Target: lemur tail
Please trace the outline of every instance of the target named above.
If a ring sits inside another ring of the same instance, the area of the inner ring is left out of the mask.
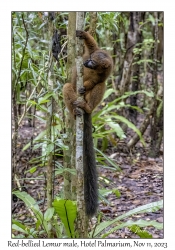
[[[85,202],[86,214],[90,217],[91,217],[96,213],[98,205],[98,196],[97,173],[95,155],[93,143],[92,131],[92,127],[91,114],[85,113],[84,116],[84,140],[83,138],[84,146],[84,156],[83,154],[84,160],[84,190]]]

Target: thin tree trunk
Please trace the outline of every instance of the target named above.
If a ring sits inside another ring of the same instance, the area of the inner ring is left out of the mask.
[[[158,139],[157,137],[156,147],[156,151],[158,155],[159,153],[162,141],[163,135],[163,101],[162,101],[157,109],[157,128],[158,128],[157,135]]]
[[[93,37],[96,35],[96,31],[97,19],[97,12],[89,12],[90,21],[90,25],[89,32]]]
[[[164,41],[163,30],[164,14],[163,12],[158,12],[158,18],[161,25],[158,26],[158,37],[159,41],[158,46],[158,51],[157,56],[160,63],[163,64],[163,53]]]
[[[48,160],[47,167],[46,177],[47,181],[47,208],[51,208],[52,207],[53,197],[53,181],[54,183],[53,176],[53,152],[49,152],[51,153],[47,154],[47,162]],[[51,100],[48,104],[47,108],[48,108],[46,125],[47,127],[47,134],[48,148],[50,144],[54,139],[52,135],[52,122],[53,114],[55,110],[53,98]],[[53,62],[53,57],[51,51],[51,45],[49,49],[50,57],[50,61],[48,77],[48,91],[53,91],[54,85],[54,81]],[[49,229],[48,236],[49,238],[53,238],[53,232],[52,221],[48,221],[49,225],[48,227]],[[49,33],[48,31],[49,38],[52,37],[53,31],[53,25],[51,21],[49,21]],[[52,44],[52,39],[51,42]]]
[[[64,151],[64,168],[71,168],[75,169],[75,132],[74,134],[75,128],[75,123],[69,112],[66,113],[65,121],[65,125],[67,137],[65,140],[65,145],[67,145],[69,149]],[[72,70],[75,65],[75,41],[76,35],[75,37],[76,21],[76,12],[70,12],[69,14],[68,27],[68,32],[67,59],[67,82],[72,82]],[[76,181],[74,176],[69,174],[67,171],[64,176],[64,198],[67,199],[76,200]]]
[[[14,174],[16,174],[16,162],[17,146],[18,130],[18,117],[17,112],[16,95],[16,90],[14,89],[13,97],[12,102],[13,107],[14,123],[14,129],[12,143],[13,147],[12,148],[12,169],[13,177],[14,179]],[[12,186],[13,188],[13,183]]]
[[[77,181],[77,208],[78,212],[77,221],[77,228],[78,234],[80,238],[87,238],[88,234],[88,221],[85,212],[84,191],[84,181],[83,160],[83,131],[84,121],[83,116],[77,116],[76,119],[76,159]],[[83,40],[77,38],[76,50],[77,54],[76,60],[77,74],[77,95],[78,93],[78,89],[83,86],[83,57],[82,59],[83,51]],[[77,12],[76,27],[77,30],[83,30],[84,28],[84,12]],[[83,97],[78,97],[81,98]]]
[[[133,50],[135,45],[136,39],[135,34],[133,28],[133,14],[131,11],[130,16],[130,23],[127,38],[127,45],[125,58],[123,68],[122,78],[120,84],[120,89],[121,95],[125,93],[128,88],[130,81],[131,74],[131,70],[133,59]]]
[[[139,22],[141,21],[142,13],[140,12],[133,12],[133,32],[135,33],[134,38],[135,36],[135,39],[134,43],[137,44],[141,43],[141,30],[139,33]],[[140,75],[140,64],[139,66],[136,62],[133,66],[132,64],[132,74],[131,87],[131,91],[135,92],[136,91],[139,89]],[[132,122],[136,125],[137,117],[137,110],[135,109],[130,108],[129,111],[129,115]],[[131,106],[137,106],[137,95],[132,95],[130,98],[130,102]],[[138,55],[137,61],[139,61],[141,57],[140,52]]]
[[[155,21],[154,34],[154,41],[155,39],[153,54],[153,59],[154,63],[153,68],[153,73],[152,78],[153,84],[153,90],[155,95],[154,102],[154,106],[153,115],[151,121],[151,145],[149,155],[152,157],[157,157],[158,155],[157,146],[156,148],[158,137],[158,126],[157,128],[158,121],[157,112],[158,104],[157,95],[158,89],[157,70],[157,60],[158,42],[158,16],[157,12],[154,12]]]
[[[18,131],[19,125],[18,121],[17,100],[17,89],[16,87],[20,78],[22,69],[23,59],[24,61],[25,52],[27,45],[29,36],[28,32],[24,18],[24,14],[21,15],[24,28],[26,32],[26,38],[24,48],[23,46],[22,56],[19,67],[18,75],[16,77],[14,74],[13,85],[13,95],[12,102],[13,106],[14,124],[14,132],[12,135],[13,154],[12,155],[12,170],[13,174],[16,174],[16,166],[17,162],[16,161],[17,145]],[[14,67],[16,70],[16,62],[15,47],[14,34],[12,31],[13,37],[12,35],[13,43],[14,62]]]
[[[133,52],[136,42],[136,33],[134,32],[133,17],[133,12],[130,12],[129,22],[130,20],[129,28],[127,36],[126,52],[123,66],[123,70],[122,77],[120,83],[120,94],[122,95],[127,91],[129,87],[132,70],[133,56],[134,58]],[[122,124],[122,129],[126,132],[127,129],[127,125],[126,124]],[[127,114],[124,108],[122,111],[122,115],[127,118]]]

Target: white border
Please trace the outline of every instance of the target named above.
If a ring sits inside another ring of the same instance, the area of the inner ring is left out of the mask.
[[[175,124],[175,113],[174,109],[175,105],[175,89],[174,74],[175,70],[174,61],[174,35],[175,31],[174,26],[175,22],[174,13],[174,6],[173,1],[165,2],[156,0],[138,1],[134,0],[130,1],[90,1],[75,1],[71,0],[61,1],[56,1],[50,0],[46,2],[37,0],[38,1],[16,1],[2,0],[0,4],[1,9],[0,22],[1,27],[0,32],[1,36],[0,41],[0,52],[1,50],[0,61],[1,83],[0,108],[1,110],[0,115],[1,119],[0,124],[0,160],[1,164],[0,185],[0,200],[1,198],[0,212],[1,220],[0,227],[1,249],[7,249],[7,241],[11,239],[11,182],[10,178],[11,174],[11,11],[51,11],[55,10],[64,11],[127,11],[164,11],[165,24],[164,41],[165,41],[164,50],[165,81],[164,86],[165,93],[164,124],[165,158],[165,162],[164,166],[165,172],[164,192],[165,200],[164,204],[165,210],[165,235],[163,240],[151,240],[151,242],[168,242],[168,249],[174,249],[173,242],[175,222],[174,219],[174,197],[175,163],[174,164],[175,146],[174,130]],[[148,240],[138,240],[141,242],[148,242]],[[34,248],[28,247],[29,250]],[[133,240],[129,240],[131,243]]]

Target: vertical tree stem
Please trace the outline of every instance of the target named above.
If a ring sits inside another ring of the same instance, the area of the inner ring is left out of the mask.
[[[75,124],[74,120],[69,112],[66,113],[65,122],[65,126],[67,137],[65,140],[65,144],[69,147],[69,149],[64,151],[64,168],[75,168],[75,146],[74,148],[75,140],[75,132],[74,134],[75,128]],[[69,14],[68,29],[68,35],[67,56],[67,82],[72,82],[72,70],[75,64],[75,42],[76,16],[76,12],[70,12]],[[65,199],[69,199],[76,200],[76,185],[74,179],[75,179],[73,175],[70,175],[70,173],[66,172],[64,176],[64,197]]]
[[[81,116],[77,116],[76,121],[76,159],[77,181],[77,207],[78,211],[77,226],[78,233],[80,238],[87,238],[87,218],[85,213],[84,192],[84,181],[83,160],[83,130],[84,122],[83,115]],[[78,93],[78,89],[83,86],[83,57],[82,59],[83,51],[83,40],[78,39],[77,37],[76,49],[77,55],[76,59],[77,75],[77,95]],[[84,28],[84,12],[77,12],[76,27],[77,30],[83,30]],[[79,97],[77,98],[81,98],[83,97]]]
[[[54,184],[53,175],[53,152],[50,152],[47,156],[48,161],[47,164],[47,173],[46,171],[47,177],[46,175],[47,181],[47,208],[51,208],[52,207],[53,197],[53,182]],[[52,133],[52,123],[53,113],[54,113],[56,108],[52,98],[51,100],[48,104],[47,120],[46,124],[47,128],[47,132],[48,146],[54,139]],[[48,75],[48,91],[53,91],[54,85],[54,80],[53,61],[53,57],[50,50],[51,49],[51,45],[49,49],[50,55],[50,65]],[[52,221],[49,221],[48,224],[49,229],[48,236],[49,238],[53,238],[53,230]],[[49,31],[48,33],[49,37],[52,37],[53,31],[53,24],[49,19]],[[52,44],[52,39],[51,42]]]
[[[97,12],[89,12],[90,21],[90,25],[89,32],[93,37],[96,35],[96,31],[97,19]]]
[[[156,144],[157,146],[158,134],[157,128],[158,122],[157,113],[158,101],[156,97],[157,95],[158,90],[157,71],[157,58],[158,40],[158,13],[156,12],[154,12],[155,23],[154,32],[154,38],[155,40],[153,54],[153,61],[154,61],[152,78],[153,90],[155,95],[153,111],[153,115],[151,119],[151,145],[149,155],[152,157],[156,157],[157,155],[158,154]]]

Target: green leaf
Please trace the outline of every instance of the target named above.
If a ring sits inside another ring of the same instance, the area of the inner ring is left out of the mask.
[[[45,135],[47,131],[45,130],[41,132],[33,141],[34,142],[40,139],[44,136],[45,136]],[[28,148],[30,147],[31,143],[26,144],[23,148],[22,151],[24,151]]]
[[[162,112],[163,106],[163,100],[162,100],[159,105],[157,109],[156,114],[159,120],[160,116],[161,112]]]
[[[33,76],[34,84],[37,85],[37,78],[36,80],[37,74],[33,68],[32,64],[30,63],[29,62],[29,67],[31,70]]]
[[[133,65],[137,64],[140,65],[142,63],[148,62],[154,64],[156,63],[152,60],[150,59],[142,59],[144,60],[140,60],[138,61],[133,63]]]
[[[55,177],[56,175],[60,175],[64,174],[64,169],[61,168],[55,171]]]
[[[27,43],[27,46],[28,52],[31,58],[33,57],[32,50],[30,44],[31,43]]]
[[[75,236],[74,226],[74,222],[76,218],[77,212],[77,208],[75,202],[74,202],[70,200],[54,200],[53,204],[53,208],[54,206],[56,212],[59,216],[65,227],[67,234],[70,238],[74,238]]]
[[[13,219],[12,220],[12,229],[13,229],[20,232],[27,234],[29,234],[29,228],[18,221]]]
[[[110,234],[117,230],[125,227],[129,227],[131,231],[137,234],[142,238],[152,238],[152,235],[150,234],[145,230],[140,229],[140,227],[144,227],[153,226],[158,229],[162,229],[163,227],[163,223],[159,223],[155,221],[148,221],[142,220],[134,221],[130,220],[121,224],[120,224],[107,232],[101,236],[104,238]]]
[[[62,223],[63,222],[58,223],[58,217],[59,216],[55,215],[53,217],[54,228],[57,236],[57,238],[61,238],[64,237],[64,232],[63,234],[64,227]]]
[[[25,234],[29,235],[29,232],[25,230],[21,227],[15,224],[12,224],[12,229],[20,232]]]
[[[99,121],[99,117],[100,118],[106,114],[109,116],[110,111],[115,110],[113,109],[117,110],[121,108],[122,107],[126,107],[130,104],[125,104],[125,102],[123,102],[123,100],[133,95],[140,94],[144,94],[148,96],[149,97],[154,97],[154,93],[153,92],[149,92],[144,90],[138,90],[140,91],[131,92],[127,92],[123,95],[118,98],[117,97],[114,101],[110,102],[104,107],[99,111],[94,114],[93,114],[92,118],[92,122]],[[137,107],[131,106],[129,107],[136,109],[140,112],[142,112],[142,110]],[[119,104],[116,104],[117,103]]]
[[[137,106],[133,106],[128,104],[124,104],[124,107],[128,107],[138,111],[138,112],[143,113],[143,110]]]
[[[38,110],[40,110],[46,113],[47,114],[48,113],[48,109],[43,105],[41,104],[42,105],[37,105]]]
[[[65,169],[61,168],[55,171],[55,175],[65,174],[63,173],[68,172],[71,174],[76,175],[76,170],[75,169],[63,168]]]
[[[30,104],[34,105],[38,104],[36,102],[32,100],[30,100],[26,101]]]
[[[46,123],[46,118],[45,117],[41,117],[36,115],[32,115],[41,121],[45,123]]]
[[[128,127],[130,128],[139,135],[140,139],[140,140],[145,147],[145,142],[140,131],[134,124],[124,117],[122,116],[116,115],[112,115],[114,116],[109,116],[115,118],[117,120],[119,120],[124,123],[127,124]]]
[[[129,227],[129,230],[138,235],[139,236],[141,237],[139,238],[145,238],[143,239],[148,238],[152,238],[152,235],[147,231],[145,229],[143,230],[137,225],[131,225],[133,226]]]
[[[110,106],[116,103],[117,102],[118,102],[129,97],[130,96],[138,94],[144,94],[148,96],[149,97],[154,97],[154,94],[151,90],[150,92],[143,90],[137,90],[139,91],[131,92],[125,92],[124,95],[123,95],[118,98],[117,98],[113,101],[109,103],[109,107]]]
[[[43,225],[45,230],[46,230],[47,234],[48,232],[48,227],[46,221],[43,220],[43,215],[39,208],[39,207],[36,202],[30,195],[23,191],[23,192],[18,191],[15,191],[11,193],[14,194],[20,199],[24,201],[25,205],[29,208],[34,212],[35,216],[39,221],[41,226],[42,225]]]
[[[48,208],[44,214],[44,219],[45,221],[49,221],[52,217],[54,213],[54,209],[55,208],[52,207]]]
[[[119,190],[117,189],[113,189],[112,192],[117,196],[115,197],[120,198],[121,196],[121,194]]]
[[[113,167],[115,167],[116,170],[121,171],[121,170],[118,165],[117,165],[107,156],[98,149],[94,147],[96,151],[104,157]]]
[[[96,228],[95,233],[93,233],[94,237],[98,235],[100,233],[106,228],[110,226],[118,221],[119,221],[133,215],[134,214],[144,213],[149,212],[154,212],[162,208],[163,206],[163,200],[159,200],[161,201],[151,203],[141,206],[138,207],[134,209],[129,211],[129,212],[122,214],[124,215],[119,216],[113,220],[111,221],[107,221],[103,222],[99,225]]]
[[[35,144],[33,147],[33,150],[39,149],[38,148],[43,146],[43,143],[37,143],[39,144]]]
[[[105,203],[110,205],[110,202],[106,199],[104,195],[100,194],[102,193],[100,191],[98,196],[100,200],[104,203],[105,201]]]
[[[111,88],[106,90],[104,95],[103,100],[107,98],[108,98],[109,95],[111,95],[111,93],[114,93],[114,89]]]
[[[113,122],[111,118],[107,118],[109,119],[106,119],[106,124],[107,124],[112,128],[113,128],[117,135],[120,139],[126,138],[126,137],[123,130],[122,129],[119,125],[118,123],[114,122]]]
[[[52,143],[48,144],[47,144],[46,150],[48,156],[52,151],[53,153],[54,148],[54,144]]]
[[[155,19],[152,14],[149,14],[149,19],[152,23],[153,27],[155,24]]]
[[[38,104],[42,104],[50,101],[49,99],[53,94],[54,93],[50,92],[48,93],[42,97],[41,96],[38,100]]]
[[[43,22],[38,28],[39,31],[43,26],[44,26],[48,23],[47,22]]]
[[[40,99],[39,97],[38,102],[40,105],[46,103],[50,101],[51,100],[43,100],[41,97]]]
[[[30,170],[25,171],[25,174],[29,172],[32,174],[33,173],[36,171],[37,167],[33,167],[29,169]]]
[[[100,189],[99,191],[100,195],[105,196],[106,196],[112,193],[112,190],[104,189]]]
[[[64,144],[62,139],[57,139],[55,142],[55,144],[59,147],[64,150],[68,150],[70,148]]]

